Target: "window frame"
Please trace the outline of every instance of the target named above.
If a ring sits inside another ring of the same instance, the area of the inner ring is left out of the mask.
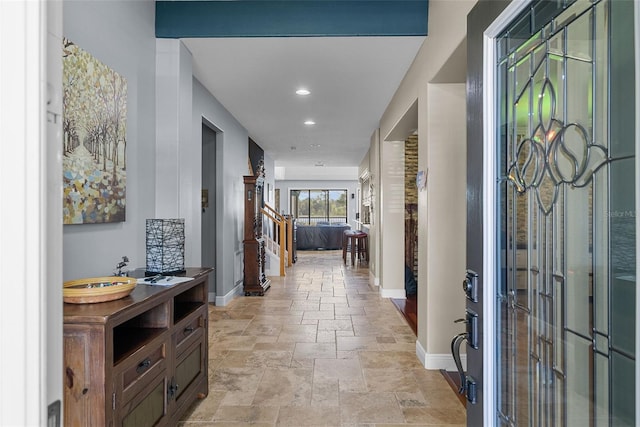
[[[328,222],[329,224],[340,223],[348,223],[348,189],[344,188],[340,189],[331,188],[327,189],[310,188],[308,189],[290,189],[291,198],[295,197],[297,200],[295,212],[292,210],[293,215],[299,223],[303,224],[314,225],[320,222]],[[313,215],[311,202],[315,199],[311,196],[315,193],[324,193],[324,212],[323,216]],[[343,194],[344,196],[344,216],[331,216],[332,201],[338,201]],[[301,204],[300,194],[306,194],[306,198],[303,199],[307,206],[307,214],[304,216],[300,216]],[[336,192],[341,194],[338,198],[332,199],[331,194]]]

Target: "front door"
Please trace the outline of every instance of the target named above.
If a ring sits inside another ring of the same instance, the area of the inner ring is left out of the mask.
[[[573,1],[535,1],[528,4],[485,40],[491,53],[484,58],[493,69],[488,73],[494,99],[486,105],[484,124],[489,130],[485,139],[483,241],[483,296],[479,322],[484,327],[482,355],[469,349],[470,367],[474,357],[483,358],[482,386],[485,412],[469,409],[468,425],[480,425],[490,419],[491,425],[516,426],[636,426],[635,404],[636,244],[636,200],[638,176],[636,169],[634,2],[617,0]]]

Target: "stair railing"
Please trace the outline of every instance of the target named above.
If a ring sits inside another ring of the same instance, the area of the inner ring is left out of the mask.
[[[279,213],[269,205],[265,203],[264,207],[260,210],[267,220],[267,222],[272,222],[275,235],[279,247],[280,271],[280,276],[285,276],[285,266],[291,266],[292,264],[293,250],[292,252],[293,240],[292,236],[293,230],[291,219]],[[271,229],[271,225],[269,224],[269,229]]]

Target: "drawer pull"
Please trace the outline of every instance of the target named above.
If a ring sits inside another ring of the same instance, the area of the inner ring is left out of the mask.
[[[136,371],[139,375],[140,374],[147,370],[151,364],[151,360],[148,358],[138,364]]]
[[[183,332],[185,336],[186,335],[191,334],[194,330],[194,328],[192,327],[185,327]]]

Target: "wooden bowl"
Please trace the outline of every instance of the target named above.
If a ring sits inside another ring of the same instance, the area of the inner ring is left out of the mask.
[[[114,276],[88,278],[64,282],[63,289],[63,298],[64,302],[77,304],[88,303],[96,303],[110,301],[125,297],[130,294],[136,285],[137,279],[128,277]]]

